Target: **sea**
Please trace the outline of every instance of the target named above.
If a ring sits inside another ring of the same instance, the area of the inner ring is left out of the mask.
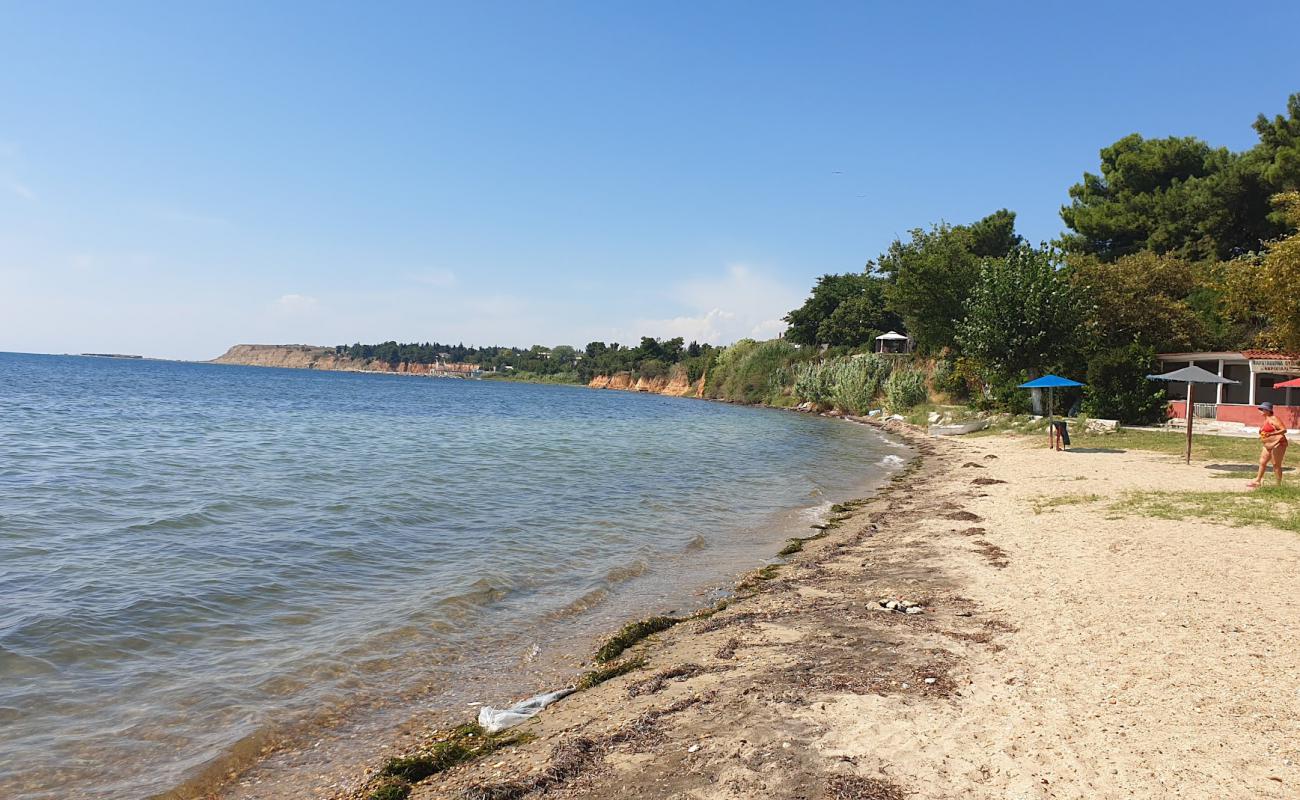
[[[724,596],[738,574],[770,562],[786,538],[803,535],[832,502],[867,494],[904,464],[908,450],[872,428],[816,415],[583,387],[70,356],[0,354],[0,798],[100,800],[205,796],[272,754],[305,775],[376,757],[375,744],[419,715],[472,716],[477,702],[503,703],[572,677],[598,635],[647,613],[687,612]]]

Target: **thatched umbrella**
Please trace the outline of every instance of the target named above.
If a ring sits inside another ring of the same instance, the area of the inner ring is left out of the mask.
[[[1210,384],[1234,384],[1238,383],[1194,365],[1158,375],[1147,375],[1147,379],[1175,382],[1185,382],[1187,386],[1186,415],[1186,463],[1190,464],[1194,410],[1194,393],[1195,385],[1199,383]]]

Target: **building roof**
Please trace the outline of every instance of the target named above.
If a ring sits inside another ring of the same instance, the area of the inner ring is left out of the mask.
[[[1251,349],[1240,351],[1215,351],[1193,352],[1158,353],[1157,358],[1164,360],[1248,360],[1263,359],[1300,360],[1300,354],[1279,351],[1256,349]]]
[[[1228,360],[1249,360],[1241,351],[1198,351],[1192,352],[1158,353],[1157,358],[1164,360],[1217,360],[1221,359]]]
[[[906,340],[908,337],[894,331],[890,331],[875,338],[878,340]]]
[[[1289,360],[1295,360],[1300,359],[1300,354],[1290,352],[1269,350],[1256,349],[1242,351],[1242,355],[1249,359],[1266,359]]]

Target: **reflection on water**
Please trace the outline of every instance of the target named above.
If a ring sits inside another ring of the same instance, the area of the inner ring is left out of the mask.
[[[275,727],[317,712],[343,713],[361,699],[448,688],[467,675],[510,669],[547,641],[546,626],[692,602],[693,591],[755,563],[802,523],[780,512],[827,503],[894,467],[900,451],[868,429],[800,415],[670,398],[575,388],[153,362],[0,354],[0,717],[0,797],[133,798],[172,787],[240,743],[254,750]]]

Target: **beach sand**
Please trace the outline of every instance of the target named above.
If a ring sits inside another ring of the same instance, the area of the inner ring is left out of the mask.
[[[538,789],[560,798],[1300,798],[1300,596],[1300,536],[1281,530],[1131,516],[1111,507],[1125,490],[1234,490],[1244,481],[1215,479],[1206,466],[1140,450],[1050,452],[1043,440],[999,437],[941,441],[914,435],[922,465],[821,539],[811,542],[771,579],[711,618],[685,622],[634,647],[649,660],[645,667],[571,697],[519,728],[535,738],[417,783],[411,798],[518,797]],[[923,613],[909,614],[879,608],[889,598],[921,603]]]

